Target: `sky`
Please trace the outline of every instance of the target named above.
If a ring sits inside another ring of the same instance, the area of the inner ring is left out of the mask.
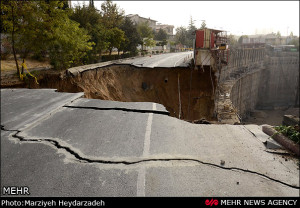
[[[157,23],[167,24],[175,26],[174,33],[176,28],[182,26],[187,27],[192,17],[197,28],[200,28],[204,19],[208,28],[220,29],[228,31],[228,34],[241,35],[246,35],[265,34],[279,31],[283,37],[292,32],[294,35],[299,36],[299,1],[122,1],[112,1],[125,11],[125,15],[132,14],[137,14],[142,17],[149,18],[158,21]],[[94,1],[95,6],[99,9],[103,1],[98,1]],[[72,4],[76,5],[78,1],[72,1]],[[88,4],[87,0],[84,4]]]

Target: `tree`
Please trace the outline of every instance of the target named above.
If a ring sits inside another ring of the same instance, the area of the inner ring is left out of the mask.
[[[170,52],[174,52],[175,50],[176,42],[174,41],[169,40],[168,43],[169,41],[170,47]]]
[[[206,24],[205,20],[202,20],[201,28],[199,29],[205,29],[206,28]]]
[[[155,46],[156,43],[154,39],[153,41],[153,38],[145,38],[144,41],[144,45],[147,47],[151,47]]]
[[[137,29],[137,30],[141,37],[142,41],[141,46],[142,44],[142,51],[143,49],[144,44],[146,46],[154,46],[155,44],[155,42],[153,40],[153,33],[151,27],[149,27],[149,23],[146,21],[147,22],[142,22],[138,24]]]
[[[89,63],[93,63],[97,61],[102,58],[101,57],[102,51],[108,49],[107,34],[107,32],[102,23],[102,17],[100,11],[98,11],[95,7],[87,6],[83,5],[82,7],[80,6],[75,7],[73,14],[71,15],[71,19],[79,23],[82,28],[86,29],[91,36],[91,41],[95,43],[95,44],[92,50],[87,53],[86,61]]]
[[[176,28],[175,43],[178,44],[187,45],[187,36],[188,36],[186,28],[181,26],[181,27]]]
[[[11,33],[11,36],[15,60],[18,74],[20,73],[16,56],[15,45],[19,50],[24,49],[37,53],[44,51],[48,52],[49,54],[51,64],[53,64],[55,68],[66,68],[78,64],[87,51],[91,50],[92,43],[89,41],[89,37],[84,29],[79,28],[79,24],[69,19],[70,10],[66,8],[63,10],[64,2],[62,1],[6,1],[1,3],[1,9],[8,13],[4,16],[0,16],[6,31]]]
[[[120,27],[120,29],[124,31],[125,33],[124,41],[121,44],[121,45],[120,49],[124,51],[122,52],[125,53],[129,50],[132,54],[136,54],[137,50],[137,46],[142,42],[141,37],[137,30],[137,26],[133,24],[129,17],[125,17],[124,21]]]
[[[168,35],[167,34],[164,30],[160,28],[158,32],[155,33],[154,39],[157,40],[161,41],[166,40]]]
[[[232,34],[228,36],[229,47],[232,48],[236,48],[238,43],[238,42],[234,36],[234,34],[233,36]]]
[[[195,20],[192,19],[192,15],[190,18],[190,21],[187,32],[187,38],[186,45],[189,47],[193,47],[193,39],[195,39],[195,31],[198,29],[195,27],[195,23],[194,25]]]
[[[279,38],[281,38],[281,34],[280,31],[277,31],[276,36]]]
[[[113,47],[114,48],[118,48],[118,50],[121,46],[121,43],[125,41],[124,34],[125,36],[124,31],[120,30],[121,29],[114,27],[116,28],[109,29],[107,32],[107,39],[108,43],[109,55],[111,55]]]
[[[110,29],[117,27],[118,27],[121,25],[124,18],[124,11],[119,9],[116,4],[115,4],[110,0],[106,0],[105,2],[101,4],[102,20],[102,22],[105,28]]]
[[[165,39],[156,43],[156,46],[161,46],[163,51],[164,47],[164,46],[168,44],[167,40]]]
[[[107,32],[107,39],[106,39],[108,43],[109,54],[110,56],[114,47],[119,49],[121,47],[121,43],[125,41],[125,32],[119,29],[123,21],[124,17],[124,11],[119,9],[116,4],[115,4],[110,0],[108,0],[101,4],[101,10],[102,16],[101,20],[104,27]]]
[[[296,38],[295,38],[288,42],[290,43],[287,44],[291,45],[295,45],[295,46],[299,52],[299,37],[298,37]]]
[[[30,2],[26,2],[12,1],[4,0],[1,4],[1,28],[5,31],[10,34],[11,41],[12,45],[12,49],[16,66],[18,75],[20,72],[18,61],[16,55],[16,50],[15,46],[16,38],[16,34],[24,32],[21,28],[24,23],[24,20],[22,20],[23,15],[24,17],[25,8],[29,7]]]

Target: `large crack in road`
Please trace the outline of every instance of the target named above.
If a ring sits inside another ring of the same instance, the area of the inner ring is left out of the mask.
[[[13,134],[11,134],[12,137],[17,139],[21,142],[47,142],[57,149],[61,149],[67,152],[72,155],[77,160],[74,160],[80,163],[103,164],[121,164],[128,165],[139,164],[149,162],[168,162],[177,161],[194,162],[218,168],[225,170],[230,170],[230,171],[234,170],[252,174],[265,178],[277,183],[296,189],[300,189],[300,187],[298,186],[293,185],[271,177],[267,175],[254,171],[246,169],[244,169],[236,167],[226,167],[212,163],[202,161],[197,159],[187,158],[152,158],[150,157],[146,159],[144,159],[133,161],[119,160],[121,161],[114,160],[110,160],[92,159],[85,157],[82,156],[71,148],[60,144],[58,141],[50,139],[31,139],[18,135],[22,132],[19,130],[14,130],[6,129],[5,126],[1,125],[1,130],[3,131],[16,132]]]
[[[70,106],[66,105],[62,107],[69,108],[80,109],[84,109],[101,110],[112,110],[128,112],[146,113],[153,113],[163,115],[169,115],[169,112],[165,111],[150,110],[134,109],[122,108],[118,107],[110,108],[91,107],[75,106]]]

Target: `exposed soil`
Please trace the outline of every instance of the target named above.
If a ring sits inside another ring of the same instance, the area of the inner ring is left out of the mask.
[[[77,76],[72,76],[52,71],[40,72],[38,76],[39,81],[39,85],[35,84],[34,80],[30,79],[21,87],[36,88],[54,88],[61,92],[84,92],[86,98],[132,102],[155,102],[164,105],[171,115],[178,118],[186,120],[190,121],[204,119],[211,121],[214,120],[213,114],[214,108],[214,102],[213,89],[215,89],[216,82],[214,74],[207,67],[204,71],[200,70],[192,70],[188,68],[140,68],[128,65],[111,65],[109,66],[83,72]],[[12,87],[9,83],[3,82],[0,87]],[[181,104],[181,111],[178,109]]]
[[[10,55],[7,59],[3,60],[1,60],[1,74],[5,74],[7,73],[11,74],[16,73],[16,64],[13,55]],[[33,69],[40,68],[44,68],[46,67],[51,68],[51,66],[49,62],[49,60],[42,61],[38,61],[31,58],[26,58],[25,61],[26,67],[27,65],[28,70]],[[23,60],[18,54],[17,57],[19,66],[21,66]]]

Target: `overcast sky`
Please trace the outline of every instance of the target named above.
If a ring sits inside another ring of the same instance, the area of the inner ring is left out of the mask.
[[[294,35],[299,36],[299,1],[121,1],[112,1],[125,11],[125,14],[137,14],[140,16],[158,21],[158,23],[174,25],[175,27],[188,26],[191,17],[195,20],[195,24],[198,29],[201,26],[202,20],[205,20],[208,28],[221,29],[227,30],[231,34],[240,35],[245,34],[249,35],[256,34],[263,34],[280,31],[282,36],[285,36],[292,31]],[[95,6],[99,9],[101,4],[104,1],[94,1]],[[73,1],[73,4],[77,4],[77,1]],[[87,0],[84,4],[88,4]]]

